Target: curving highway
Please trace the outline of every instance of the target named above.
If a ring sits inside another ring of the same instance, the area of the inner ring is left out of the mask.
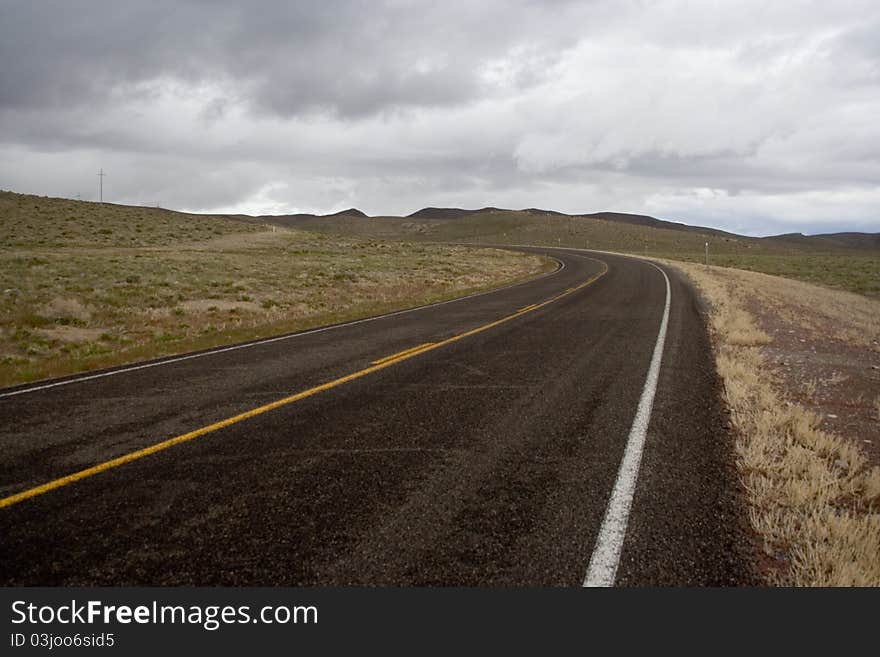
[[[537,280],[470,298],[247,345],[0,391],[0,583],[7,585],[344,585],[569,586],[722,585],[750,583],[747,533],[710,348],[697,297],[678,275],[640,260],[600,253],[522,247],[558,258],[561,269]]]

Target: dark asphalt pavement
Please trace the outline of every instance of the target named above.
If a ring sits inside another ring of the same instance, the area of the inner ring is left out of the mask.
[[[494,293],[270,343],[12,396],[0,397],[0,497],[8,496],[368,367],[372,361],[420,344],[440,341],[544,301],[608,268],[597,281],[555,302],[478,333],[190,441],[0,509],[0,583],[8,585],[581,585],[587,568],[645,380],[665,302],[663,275],[646,262],[610,255],[533,248],[557,256],[566,266],[555,274]],[[669,326],[654,408],[617,578],[620,585],[721,585],[751,583],[744,519],[707,336],[695,293],[673,272],[668,272],[673,287]]]

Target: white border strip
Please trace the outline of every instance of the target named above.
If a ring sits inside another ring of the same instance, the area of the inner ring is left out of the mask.
[[[627,528],[629,515],[637,481],[645,441],[654,401],[665,342],[670,309],[671,291],[668,276],[659,266],[649,263],[663,275],[666,286],[666,296],[665,307],[648,372],[616,480],[583,584],[586,587],[610,587],[614,584]]]
[[[1,399],[67,385],[116,375],[180,362],[248,348],[309,335],[378,320],[461,301],[494,293],[530,283],[560,273],[566,266],[564,262],[550,255],[544,255],[560,264],[557,269],[541,276],[502,287],[448,300],[338,324],[264,339],[231,346],[218,348],[197,353],[150,362],[62,380],[0,393]]]

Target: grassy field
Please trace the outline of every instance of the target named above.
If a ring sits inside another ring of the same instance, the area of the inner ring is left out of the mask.
[[[255,338],[436,301],[536,275],[554,266],[544,259],[497,250],[342,238],[242,223],[230,218],[192,216],[167,211],[85,203],[2,193],[0,205],[0,386]]]
[[[709,241],[711,262],[715,265],[738,268],[778,275],[876,297],[880,296],[880,250],[811,247],[800,240],[778,241],[639,226],[599,219],[501,211],[481,213],[451,220],[422,220],[396,217],[368,219],[345,217],[307,219],[299,224],[310,230],[324,233],[390,239],[460,242],[482,244],[529,244],[576,247],[628,253],[691,262],[704,262],[705,242]]]
[[[800,255],[748,254],[724,254],[711,256],[711,264],[721,266],[769,274],[856,293],[880,299],[880,255],[855,253],[846,255],[838,254],[805,253]],[[703,262],[703,254],[666,254],[666,258],[689,262]]]

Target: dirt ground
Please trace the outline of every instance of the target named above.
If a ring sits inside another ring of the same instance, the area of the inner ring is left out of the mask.
[[[786,320],[759,302],[753,304],[752,312],[760,328],[772,337],[772,342],[763,349],[768,364],[775,378],[780,382],[788,397],[814,413],[821,421],[820,428],[856,442],[872,465],[880,465],[880,352],[876,338],[872,348],[852,344],[835,338],[832,330],[821,333],[806,331],[795,322]]]

